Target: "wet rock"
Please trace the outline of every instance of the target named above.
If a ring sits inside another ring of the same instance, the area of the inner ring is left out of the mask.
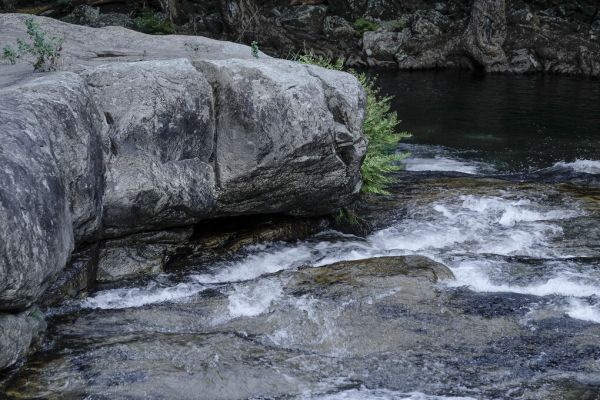
[[[320,215],[352,202],[361,188],[360,165],[367,147],[362,131],[366,96],[357,80],[347,74],[270,58],[260,53],[256,60],[248,47],[196,37],[154,37],[116,27],[95,29],[38,17],[34,18],[48,35],[65,38],[61,72],[31,76],[31,67],[23,63],[0,72],[0,115],[5,130],[0,140],[0,220],[0,311],[20,311],[34,304],[67,263],[75,244],[91,243],[137,232],[189,226],[210,218],[254,214]],[[102,280],[144,271],[156,272],[164,266],[164,244],[139,246],[123,245],[118,251],[104,245],[100,259]],[[12,43],[25,36],[25,15],[1,14],[0,19],[0,42]],[[84,289],[91,265],[84,262],[73,269],[74,286],[69,287],[59,280],[55,292],[75,293]],[[121,257],[129,259],[128,265],[118,265]]]
[[[194,231],[193,227],[188,227],[167,230],[144,232],[121,237],[117,239],[104,241],[99,251],[97,273],[92,280],[102,283],[112,282],[137,276],[146,275],[153,275],[164,271],[167,261],[183,248],[194,246],[190,241]],[[197,252],[201,250],[196,248]]]
[[[56,306],[66,299],[79,297],[89,293],[95,286],[98,262],[98,245],[92,245],[71,255],[71,259],[63,271],[59,274],[55,280],[46,291],[40,300],[40,304],[44,306]]]
[[[423,256],[391,256],[389,257],[380,257],[350,261],[344,261],[318,268],[311,268],[303,270],[302,274],[311,278],[312,283],[319,284],[323,284],[350,283],[352,280],[377,276],[378,278],[386,276],[396,276],[400,275],[408,277],[419,278],[424,278],[433,283],[443,280],[453,279],[454,275],[447,267],[428,258]]]
[[[512,51],[512,56],[510,60],[510,64],[513,71],[518,74],[530,73],[535,72],[541,68],[540,63],[536,60],[535,55],[531,53],[528,49],[520,49]]]
[[[28,353],[30,346],[39,340],[46,328],[43,315],[36,306],[17,314],[12,314],[0,313],[0,370],[13,365]]]
[[[96,280],[99,282],[111,282],[140,275],[148,275],[157,273],[163,271],[165,260],[165,247],[158,245],[141,245],[133,247],[110,247],[100,250],[98,269]]]

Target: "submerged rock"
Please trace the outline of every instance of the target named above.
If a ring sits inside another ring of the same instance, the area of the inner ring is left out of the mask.
[[[312,268],[301,271],[302,273],[310,277],[314,283],[322,284],[326,283],[335,284],[344,282],[349,283],[348,279],[358,279],[375,275],[379,277],[403,275],[408,277],[421,278],[425,278],[433,283],[444,280],[453,279],[454,275],[447,267],[428,258],[423,256],[391,256],[387,257],[380,257],[350,261],[344,261],[318,268]]]
[[[37,307],[33,307],[22,312],[15,314],[0,313],[0,350],[0,370],[12,366],[28,353],[30,346],[40,339],[42,334],[46,328],[43,315]]]
[[[515,398],[531,399],[552,398],[551,393],[568,393],[565,382],[587,384],[591,394],[598,394],[597,368],[599,325],[569,319],[550,309],[540,309],[540,297],[528,295],[476,293],[466,289],[451,289],[435,279],[452,277],[447,268],[425,257],[385,257],[280,271],[247,280],[220,281],[218,285],[199,286],[198,276],[207,277],[204,269],[194,271],[187,281],[183,276],[158,288],[153,284],[123,294],[128,287],[98,293],[85,304],[103,310],[74,310],[55,317],[56,331],[52,333],[50,346],[36,356],[8,388],[7,393],[21,398],[54,397],[143,397],[146,392],[164,398],[198,399],[269,398],[304,396],[317,397],[359,387],[385,388],[386,393],[408,393],[416,390],[431,394],[494,398],[500,393],[519,393]]]

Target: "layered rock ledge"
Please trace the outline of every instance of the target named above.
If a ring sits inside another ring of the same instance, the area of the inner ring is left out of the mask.
[[[366,139],[362,136],[365,96],[359,82],[350,75],[259,55],[256,59],[246,46],[204,38],[180,36],[156,37],[114,27],[99,29],[73,25],[37,16],[36,21],[47,34],[64,38],[64,48],[59,72],[34,74],[29,64],[0,65],[0,253],[0,370],[16,363],[43,330],[43,321],[35,308],[49,286],[57,280],[77,249],[109,240],[114,244],[126,237],[151,232],[160,243],[171,243],[189,235],[180,229],[214,218],[261,214],[278,214],[308,216],[327,214],[353,201],[361,188],[360,166],[366,150]],[[19,38],[25,38],[25,14],[0,14],[0,43],[13,43]],[[120,252],[121,245],[104,252],[106,265]],[[71,261],[80,262],[80,253]],[[152,253],[152,243],[144,249]]]

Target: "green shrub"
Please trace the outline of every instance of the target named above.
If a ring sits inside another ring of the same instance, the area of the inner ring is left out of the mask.
[[[259,45],[257,41],[253,41],[251,44],[251,53],[254,58],[259,58]]]
[[[53,71],[57,69],[57,63],[61,53],[64,39],[55,37],[48,37],[46,33],[40,29],[39,25],[35,22],[33,18],[28,18],[25,22],[27,29],[27,34],[32,43],[27,43],[21,39],[17,39],[16,49],[10,46],[4,46],[2,53],[2,58],[8,60],[11,64],[15,64],[17,60],[27,55],[31,55],[35,57],[33,65],[35,71]]]
[[[359,18],[354,22],[353,26],[356,31],[361,35],[365,32],[370,31],[376,31],[380,26],[376,23],[370,20],[368,20],[364,18]]]
[[[367,95],[366,117],[364,122],[363,131],[369,142],[366,156],[361,168],[361,173],[363,180],[363,192],[383,195],[390,194],[386,189],[389,185],[394,183],[394,178],[389,174],[401,170],[403,166],[398,162],[409,156],[409,153],[396,153],[397,146],[401,139],[411,136],[406,132],[397,132],[397,126],[400,122],[395,112],[391,111],[391,103],[392,97],[381,96],[373,80],[362,73],[351,70],[349,72],[357,78],[363,87]],[[326,58],[309,55],[295,56],[296,61],[336,70],[343,70],[343,60],[332,61]]]
[[[151,10],[146,8],[142,10],[134,20],[135,29],[143,33],[159,35],[166,34],[171,34],[175,33],[175,28],[173,24],[167,19],[162,19],[158,16]]]

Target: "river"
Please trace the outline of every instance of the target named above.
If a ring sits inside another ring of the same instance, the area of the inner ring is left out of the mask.
[[[50,325],[47,341],[11,384],[8,393],[18,398],[155,399],[406,399],[415,400],[478,399],[600,399],[600,82],[560,77],[475,76],[458,72],[381,74],[378,83],[383,94],[395,96],[393,106],[403,120],[401,128],[414,133],[397,151],[411,152],[377,229],[365,239],[329,230],[297,243],[264,243],[246,248],[227,258],[204,262],[154,277],[126,282],[47,311]],[[436,283],[407,279],[369,268],[354,274],[316,269],[338,261],[397,255],[424,255],[448,267],[456,278]]]

